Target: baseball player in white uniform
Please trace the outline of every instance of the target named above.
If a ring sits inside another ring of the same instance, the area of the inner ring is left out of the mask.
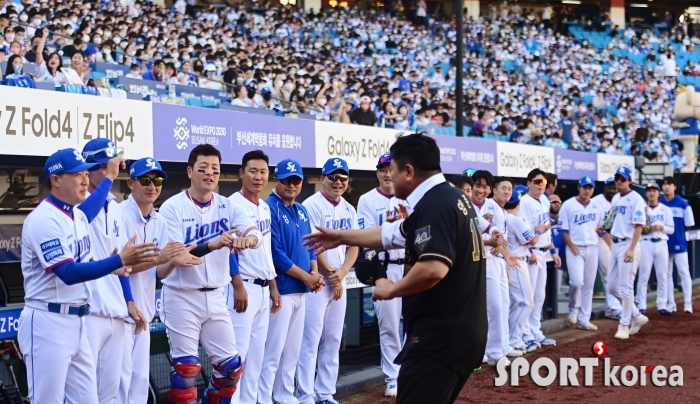
[[[556,341],[545,337],[541,330],[541,316],[546,293],[546,280],[547,276],[546,251],[550,250],[556,268],[560,267],[561,263],[558,255],[551,242],[550,226],[551,222],[549,218],[550,206],[548,198],[543,194],[547,183],[544,171],[534,168],[527,176],[528,193],[521,198],[518,216],[524,218],[530,227],[531,231],[540,236],[536,244],[530,248],[531,255],[528,260],[528,269],[534,296],[534,308],[529,320],[529,326],[525,336],[528,352],[534,347],[556,345]],[[538,224],[545,224],[546,230],[542,231],[535,229]]]
[[[266,202],[260,199],[260,194],[267,186],[269,174],[269,158],[262,151],[256,150],[245,154],[242,159],[242,167],[239,172],[243,188],[229,197],[232,204],[240,209],[252,220],[263,235],[263,248],[249,249],[231,257],[231,282],[227,287],[227,303],[236,337],[236,344],[246,369],[242,376],[239,388],[234,395],[232,403],[257,404],[258,382],[260,377],[270,317],[270,313],[278,313],[281,303],[281,298],[277,289],[271,249],[271,221],[270,210]]]
[[[150,323],[155,315],[155,302],[156,278],[165,279],[176,266],[190,266],[202,264],[203,260],[188,254],[194,247],[185,248],[184,244],[169,241],[166,224],[154,209],[153,204],[160,195],[163,184],[167,177],[159,162],[152,158],[142,158],[131,164],[127,184],[131,191],[130,196],[120,204],[125,235],[136,234],[136,242],[154,242],[161,250],[157,265],[149,264],[133,267],[130,276],[133,299],[137,306],[141,308],[146,323]],[[147,402],[149,386],[150,331],[136,333],[136,323],[130,318],[126,319],[125,357],[123,363],[117,403],[123,404]]]
[[[642,326],[648,322],[648,318],[640,312],[634,304],[634,297],[633,284],[639,259],[641,254],[639,242],[643,228],[646,223],[645,206],[643,198],[631,189],[632,179],[632,170],[624,166],[617,169],[614,177],[619,191],[612,201],[612,209],[615,209],[615,215],[610,234],[612,238],[613,244],[609,278],[611,292],[622,302],[622,312],[619,326],[614,338],[623,339],[628,339],[630,335],[637,333]]]
[[[400,333],[401,309],[401,299],[390,300],[373,302],[379,325],[382,358],[381,362],[383,371],[386,376],[386,383],[385,396],[396,397],[397,393],[397,380],[400,366],[394,362],[402,347],[402,337]],[[393,183],[391,181],[390,172],[391,154],[385,154],[380,157],[376,166],[376,174],[379,181],[379,187],[371,190],[360,197],[357,210],[359,228],[363,229],[381,225],[400,203],[407,207],[407,202],[394,197]],[[404,249],[389,250],[390,259],[387,269],[387,278],[396,284],[403,276],[404,268]]]
[[[609,275],[609,268],[611,260],[611,250],[612,242],[610,238],[602,238],[606,234],[603,230],[599,231],[598,252],[598,270],[605,288],[606,300],[606,308],[605,315],[606,317],[619,320],[620,319],[622,307],[620,301],[610,292],[608,279]],[[605,218],[612,207],[612,199],[617,192],[617,186],[612,176],[605,181],[603,193],[592,198],[592,200],[602,208]]]
[[[49,183],[50,196],[25,218],[22,237],[22,270],[24,279],[25,305],[19,320],[18,339],[27,369],[28,397],[31,403],[54,404],[67,403],[98,404],[96,364],[87,334],[85,318],[90,312],[91,291],[85,282],[115,275],[128,275],[129,266],[147,262],[154,262],[158,256],[154,243],[133,245],[133,236],[118,253],[101,260],[94,260],[88,217],[77,206],[85,200],[89,183],[88,171],[102,168],[99,164],[88,164],[76,149],[62,149],[50,156],[45,164],[44,171]]]
[[[267,200],[271,215],[272,243],[272,256],[277,274],[276,281],[282,300],[282,306],[280,311],[270,316],[266,346],[258,388],[258,403],[263,404],[270,404],[274,403],[289,404],[299,403],[294,394],[294,382],[302,341],[306,308],[306,295],[310,292],[316,292],[324,286],[323,276],[318,273],[315,252],[309,252],[303,244],[303,237],[312,232],[309,216],[304,206],[295,200],[302,189],[303,173],[301,164],[294,159],[285,159],[278,163],[275,170],[275,188]]]
[[[345,277],[354,264],[358,253],[358,248],[342,245],[317,256],[319,270],[324,276],[325,286],[317,293],[307,294],[304,332],[297,374],[299,404],[312,404],[316,402],[324,404],[332,404],[337,402],[333,399],[339,368],[339,353],[347,301],[345,290]],[[331,158],[324,165],[322,171],[322,189],[304,201],[303,205],[308,211],[312,226],[344,230],[358,228],[356,211],[341,195],[347,190],[349,178],[349,169],[346,162],[339,158]],[[318,369],[314,383],[317,365]]]
[[[667,283],[667,291],[668,309],[672,312],[676,311],[676,306],[674,294],[675,290],[673,280],[673,264],[675,262],[684,297],[684,313],[693,313],[692,300],[692,281],[689,270],[688,253],[688,244],[686,238],[686,231],[695,225],[693,213],[692,209],[686,200],[675,194],[678,184],[674,177],[670,176],[664,178],[662,186],[664,197],[660,198],[660,202],[672,210],[675,229],[668,239],[669,259]]]
[[[191,404],[197,400],[196,375],[202,370],[197,347],[201,343],[213,366],[212,376],[204,395],[203,404],[230,403],[243,369],[243,362],[238,353],[233,327],[226,303],[225,287],[231,282],[229,255],[250,248],[259,248],[264,244],[262,234],[244,210],[232,204],[230,200],[214,192],[218,184],[220,173],[221,153],[211,145],[206,144],[193,147],[188,160],[187,173],[191,180],[190,188],[168,199],[161,207],[159,213],[167,223],[169,239],[189,246],[197,244],[190,254],[204,259],[204,263],[193,267],[177,267],[163,282],[162,296],[163,306],[162,317],[170,343],[172,365],[171,376],[171,387],[167,398],[174,404]]]
[[[569,313],[567,324],[583,330],[595,331],[598,327],[590,322],[592,307],[593,291],[598,263],[598,237],[597,229],[603,225],[604,221],[603,211],[598,204],[591,201],[594,190],[594,180],[590,177],[582,177],[578,185],[579,194],[563,203],[559,213],[559,219],[563,225],[561,229],[563,239],[567,246],[566,251],[566,260],[569,277]]]
[[[674,233],[675,227],[672,210],[659,202],[660,188],[657,183],[653,182],[646,185],[647,207],[646,214],[648,215],[651,226],[648,234],[642,234],[641,247],[641,261],[639,265],[639,272],[637,282],[637,292],[635,298],[635,302],[640,312],[646,316],[648,283],[651,273],[652,264],[654,266],[657,280],[657,309],[659,314],[668,316],[673,314],[668,310],[667,293],[667,278],[669,261],[667,239]]]

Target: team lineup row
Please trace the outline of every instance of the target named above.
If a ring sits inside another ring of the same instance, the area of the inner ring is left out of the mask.
[[[19,344],[27,365],[30,401],[45,403],[74,402],[146,403],[148,390],[150,333],[142,332],[153,318],[156,278],[163,280],[163,319],[171,346],[172,369],[169,402],[190,404],[197,401],[196,378],[201,369],[198,348],[200,343],[212,362],[213,374],[204,395],[204,403],[289,403],[333,403],[346,303],[344,279],[357,259],[358,247],[341,246],[318,254],[307,251],[303,239],[316,226],[335,229],[354,229],[376,226],[404,215],[393,209],[408,203],[393,197],[388,154],[377,162],[378,188],[360,197],[357,211],[341,197],[348,187],[349,169],[344,159],[330,158],[323,167],[322,189],[302,203],[295,202],[303,183],[302,165],[289,158],[276,165],[274,192],[264,201],[260,199],[269,179],[269,158],[258,150],[244,155],[240,172],[243,189],[227,198],[214,193],[219,181],[221,155],[212,145],[199,145],[191,151],[187,168],[191,188],[167,200],[157,213],[152,207],[167,176],[157,161],[148,157],[132,163],[127,183],[132,194],[121,204],[108,192],[125,162],[108,139],[94,139],[81,152],[64,148],[48,158],[45,170],[52,194],[24,221],[22,257],[26,304],[20,319]],[[473,183],[472,201],[486,222],[485,244],[491,247],[487,261],[489,332],[486,355],[492,364],[507,356],[513,357],[554,341],[543,336],[539,327],[546,277],[545,252],[552,247],[549,200],[543,195],[546,183],[543,171],[532,170],[526,188],[479,170],[464,181]],[[599,239],[612,243],[613,258],[605,290],[623,302],[619,338],[636,332],[645,317],[626,304],[638,262],[637,223],[644,223],[646,209],[640,196],[629,192],[631,172],[621,167],[615,178],[621,193],[611,199],[616,212],[609,234],[600,230],[606,212],[590,199],[593,183],[590,178],[581,179],[579,206],[559,213],[576,212],[570,221],[562,223],[572,285],[571,322],[590,330],[590,302],[598,256]],[[380,327],[383,372],[387,375],[385,395],[396,396],[398,368],[394,361],[402,347],[400,299],[374,302]],[[404,274],[403,250],[391,250],[387,278],[397,282]],[[52,368],[51,379],[39,377],[39,371]],[[554,262],[561,264],[555,249]],[[580,270],[570,270],[580,262]]]

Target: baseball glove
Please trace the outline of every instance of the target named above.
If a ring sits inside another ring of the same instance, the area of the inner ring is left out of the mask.
[[[651,226],[650,217],[648,213],[648,209],[647,207],[645,215],[646,217],[646,222],[644,228],[643,226],[642,234],[644,235],[648,234],[651,230]]]
[[[364,249],[359,255],[354,267],[355,274],[359,282],[369,286],[374,286],[376,280],[384,278],[387,279],[387,269],[389,261],[389,254],[387,251],[379,249]]]
[[[610,232],[616,215],[616,210],[614,207],[609,210],[607,214],[603,225],[603,229],[607,232]]]

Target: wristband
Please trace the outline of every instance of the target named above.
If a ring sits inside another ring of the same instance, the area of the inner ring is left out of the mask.
[[[550,251],[551,254],[553,255],[557,255],[557,250],[556,248],[552,248]]]
[[[208,243],[200,243],[189,253],[192,255],[198,257],[202,257],[207,254],[211,252],[208,246]]]

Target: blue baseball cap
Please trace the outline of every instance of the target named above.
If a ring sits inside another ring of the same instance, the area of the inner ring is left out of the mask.
[[[615,182],[615,181],[614,177],[608,177],[610,178],[606,179],[605,183],[606,187],[607,185],[614,184]]]
[[[136,178],[141,177],[148,173],[153,172],[157,174],[166,179],[168,178],[166,173],[162,168],[160,163],[156,160],[152,158],[143,158],[138,160],[137,160],[131,165],[129,173],[130,178]]]
[[[84,146],[82,155],[86,162],[91,163],[107,164],[112,158],[116,157],[120,154],[123,154],[123,149],[119,148],[110,140],[106,138],[97,138],[92,140],[91,140]]]
[[[465,169],[462,174],[463,176],[470,177],[478,170],[473,168],[467,168],[469,169]]]
[[[299,162],[293,159],[288,158],[281,161],[276,165],[274,174],[276,178],[282,180],[294,176],[304,179],[303,173],[302,166]]]
[[[647,184],[645,188],[647,190],[651,188],[654,188],[660,191],[660,186],[655,182],[651,182]]]
[[[50,179],[52,175],[60,175],[66,173],[76,173],[86,171],[94,171],[101,168],[101,164],[97,163],[86,163],[86,162],[79,151],[72,148],[60,150],[51,155],[47,160],[44,167],[44,173],[47,179]]]
[[[592,178],[587,176],[581,178],[578,185],[581,186],[595,186],[595,184]]]
[[[323,167],[322,171],[322,175],[329,175],[337,171],[342,171],[349,176],[349,170],[348,165],[346,161],[340,158],[331,158],[326,161]]]
[[[271,93],[271,90],[269,88],[265,87],[260,91],[260,94],[264,96],[265,95]]]
[[[627,167],[623,166],[621,166],[616,170],[615,175],[619,175],[629,180],[630,179],[632,178],[632,170]]]
[[[527,186],[523,185],[517,185],[513,188],[512,192],[512,196],[508,203],[509,205],[513,205],[519,203],[522,197],[527,194],[529,190],[528,190]]]
[[[384,154],[379,157],[376,167],[378,169],[382,166],[390,164],[392,159],[390,154],[386,153],[388,154]]]

